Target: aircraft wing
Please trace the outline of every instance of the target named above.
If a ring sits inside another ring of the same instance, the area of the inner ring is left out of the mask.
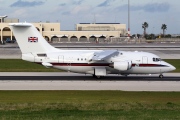
[[[120,53],[116,50],[106,50],[99,52],[95,52],[92,58],[91,57],[91,61],[103,61],[115,55],[118,55]]]

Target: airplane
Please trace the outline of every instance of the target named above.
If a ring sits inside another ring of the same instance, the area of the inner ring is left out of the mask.
[[[29,23],[10,23],[9,25],[16,39],[22,53],[22,58],[23,60],[40,64],[48,68],[52,67],[53,68],[60,69],[65,71],[77,73],[90,74],[96,78],[100,78],[109,74],[125,75],[126,76],[132,74],[159,74],[159,78],[164,78],[163,73],[167,73],[176,69],[174,66],[162,60],[161,58],[154,54],[146,52],[137,52],[139,51],[132,52],[113,50],[66,50],[58,49],[50,45],[33,25]]]

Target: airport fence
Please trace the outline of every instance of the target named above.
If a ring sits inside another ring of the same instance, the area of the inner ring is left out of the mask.
[[[127,43],[132,43],[130,44],[137,43],[180,43],[180,38],[160,38],[148,40],[144,38],[132,38],[134,39],[125,37],[120,37],[118,38],[108,38],[102,39],[102,38],[98,40],[94,39],[86,40],[88,39],[78,41],[76,40],[72,40],[72,41],[67,39],[65,40],[58,41],[54,40],[53,43],[90,43],[101,44],[99,43],[108,44],[113,44],[118,43],[116,44]]]

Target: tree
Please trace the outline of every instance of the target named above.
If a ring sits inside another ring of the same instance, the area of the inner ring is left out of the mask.
[[[163,32],[163,36],[165,36],[165,30],[167,30],[167,25],[166,24],[162,24],[161,30],[162,28]]]
[[[146,34],[146,30],[148,27],[149,26],[147,22],[145,22],[142,24],[142,28],[144,29],[144,37]]]

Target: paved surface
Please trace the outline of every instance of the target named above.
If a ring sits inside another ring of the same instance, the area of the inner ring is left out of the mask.
[[[93,78],[92,75],[87,74],[89,75],[75,73],[65,72],[1,72],[0,75],[0,80],[29,80],[34,81],[38,80],[57,81],[180,81],[180,73],[169,73],[163,74],[164,76],[164,78],[162,79],[157,76],[159,76],[158,74],[148,75],[129,75],[128,77],[119,75],[108,75],[99,79]]]
[[[24,72],[18,73],[14,73],[7,72],[3,73],[0,73],[0,90],[112,90],[133,91],[180,91],[180,74],[178,73],[172,73],[164,74],[165,78],[162,79],[158,78],[158,75],[151,75],[153,76],[145,75],[133,75],[126,77],[116,75],[112,75],[105,77],[101,79],[96,79],[89,75],[85,75],[73,73],[55,73],[22,73]]]
[[[154,44],[155,43],[149,44],[88,44],[84,43],[78,44],[57,43],[53,43],[52,45],[58,48],[64,49],[67,50],[78,50],[76,49],[83,50],[90,50],[97,49],[101,50],[108,49],[115,49],[123,51],[140,51],[149,52],[153,53],[157,55],[163,59],[180,59],[180,45],[179,43],[175,44]],[[1,45],[0,48],[0,59],[21,59],[21,53],[20,49],[19,49],[17,44],[7,44],[5,45]]]

